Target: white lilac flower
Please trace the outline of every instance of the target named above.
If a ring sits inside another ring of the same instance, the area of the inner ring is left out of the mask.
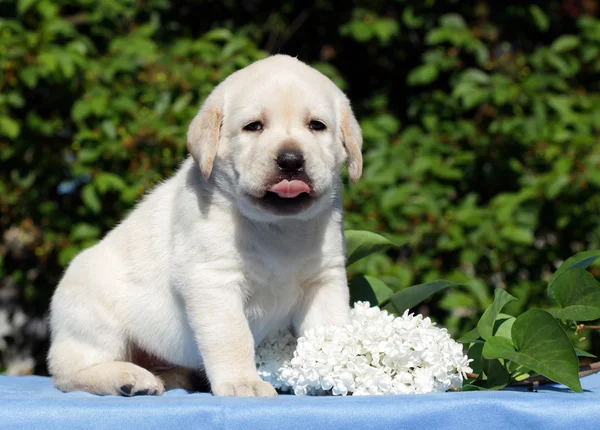
[[[343,327],[325,326],[309,330],[296,340],[289,330],[266,340],[257,348],[256,363],[259,375],[278,389],[293,392],[297,395],[341,395],[418,394],[439,391],[446,391],[452,387],[459,388],[466,373],[472,371],[469,366],[470,360],[463,354],[462,347],[451,338],[446,329],[439,328],[428,318],[406,312],[400,317],[396,317],[365,302],[357,302],[351,312],[351,323]]]

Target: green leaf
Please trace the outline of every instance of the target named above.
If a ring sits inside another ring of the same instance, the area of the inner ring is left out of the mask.
[[[97,150],[97,148],[92,149],[90,148],[84,148],[79,151],[78,156],[79,161],[84,164],[88,163],[92,163],[96,161],[101,155],[100,151]]]
[[[489,338],[483,347],[483,355],[487,360],[502,358],[507,359],[522,365],[554,381],[565,385],[577,392],[582,392],[578,372],[578,360],[574,349],[567,335],[558,322],[548,312],[538,309],[532,309],[519,316],[514,323],[511,331],[514,344],[506,337],[496,336]]]
[[[400,315],[405,311],[414,307],[430,296],[448,287],[462,285],[456,283],[444,280],[439,280],[428,283],[414,286],[402,290],[394,294],[388,299],[381,303],[381,308],[393,313]]]
[[[530,229],[511,225],[508,225],[501,229],[500,234],[507,239],[515,243],[520,244],[526,245],[530,244],[534,242],[534,237],[532,232]]]
[[[417,28],[422,26],[424,22],[423,18],[419,16],[416,16],[414,12],[414,8],[410,7],[405,7],[402,14],[402,21],[405,26],[412,29]]]
[[[22,15],[26,13],[30,8],[36,4],[39,0],[19,0],[17,4],[17,11],[18,15]]]
[[[89,104],[81,100],[74,103],[71,113],[72,119],[76,121],[80,121],[84,119],[90,115],[90,111]]]
[[[486,388],[475,385],[473,384],[475,383],[471,383],[469,384],[465,384],[462,386],[461,391],[465,392],[476,391],[486,391]]]
[[[500,313],[495,321],[494,326],[493,335],[498,336],[507,337],[505,338],[511,339],[512,337],[511,333],[513,325],[516,319],[515,317],[506,314]]]
[[[424,64],[412,70],[407,77],[407,81],[409,85],[414,86],[421,85],[425,85],[430,83],[437,79],[439,72],[437,65],[429,63],[430,64]]]
[[[530,12],[533,18],[536,25],[540,30],[545,31],[549,28],[549,18],[542,10],[538,5],[531,5],[530,8]]]
[[[562,309],[552,312],[556,318],[580,321],[588,321],[600,318],[600,284],[586,269],[574,268],[565,273],[554,283],[554,295],[556,300]]]
[[[85,205],[94,213],[99,213],[102,206],[95,189],[92,184],[88,184],[83,187],[81,194],[82,199]]]
[[[67,266],[70,262],[81,250],[78,246],[71,245],[65,248],[64,248],[60,251],[58,255],[58,259],[59,265],[63,267]]]
[[[470,365],[472,368],[474,373],[479,374],[478,378],[470,384],[479,389],[490,390],[497,390],[505,387],[510,381],[510,376],[504,364],[497,359],[491,360],[483,359],[482,352],[484,346],[483,343],[472,344],[468,351],[468,357],[473,360]]]
[[[380,303],[389,298],[394,292],[382,281],[376,278],[368,276],[359,275],[351,279],[349,285],[351,300],[351,305],[358,301],[368,301],[372,306],[376,306]]]
[[[499,360],[495,359],[492,360],[484,359],[482,361],[482,369],[486,379],[478,380],[473,384],[478,385],[490,390],[498,390],[504,388],[510,381],[510,375],[504,365]]]
[[[35,3],[39,3],[38,8],[39,13],[45,18],[48,19],[52,18],[56,16],[60,6],[57,2],[49,1],[40,1]]]
[[[565,174],[559,176],[553,181],[548,186],[546,190],[546,194],[549,199],[553,200],[567,187],[571,180],[569,175]]]
[[[99,237],[100,233],[100,228],[86,223],[80,223],[75,225],[72,230],[70,234],[70,239],[74,241],[78,240],[89,239],[95,239]]]
[[[508,303],[517,299],[505,291],[500,289],[496,289],[494,295],[494,301],[486,310],[480,319],[477,325],[477,330],[480,336],[485,340],[487,340],[494,335],[494,325],[499,314],[503,307]]]
[[[508,370],[511,375],[512,379],[516,381],[522,381],[535,375],[535,372],[520,364],[512,361],[508,361]]]
[[[189,93],[185,93],[178,97],[173,104],[171,108],[172,112],[177,113],[181,112],[184,108],[188,106],[192,100],[193,96]]]
[[[345,231],[347,263],[345,264],[348,266],[373,253],[382,251],[394,246],[394,244],[384,237],[374,233],[366,231],[350,230]]]
[[[99,172],[94,178],[94,183],[98,190],[101,194],[105,194],[107,191],[112,190],[120,191],[127,186],[126,182],[119,176],[108,172]]]
[[[482,340],[477,329],[478,328],[474,328],[457,340],[457,342],[462,343],[468,344],[473,343],[484,343],[484,340]]]
[[[564,52],[569,51],[579,46],[580,42],[579,37],[572,35],[562,35],[553,42],[551,46],[551,49],[556,52]]]
[[[551,277],[548,284],[548,294],[550,297],[554,297],[554,284],[564,273],[573,268],[580,268],[584,269],[590,266],[596,259],[600,257],[600,250],[592,250],[578,253],[574,255],[561,264],[557,271]]]
[[[374,34],[376,34],[379,40],[384,43],[388,42],[389,40],[399,32],[399,28],[398,24],[395,19],[389,18],[383,18],[375,21],[373,27]]]
[[[484,344],[482,343],[474,343],[469,346],[467,353],[468,359],[472,360],[469,365],[473,370],[473,373],[481,375],[483,372],[482,366],[482,362],[484,359],[482,356],[482,352]]]
[[[488,84],[490,80],[489,76],[483,71],[479,69],[471,68],[464,71],[461,75],[461,81],[469,84],[486,85]],[[468,89],[472,91],[472,88]]]
[[[207,40],[218,41],[224,41],[228,40],[232,37],[232,33],[229,29],[221,28],[218,28],[211,30],[204,34],[203,38]]]
[[[370,40],[372,37],[372,30],[371,26],[363,21],[352,21],[347,24],[341,27],[341,34],[345,35],[349,34],[356,40],[360,42],[364,42]]]
[[[38,75],[36,69],[33,67],[30,66],[22,68],[19,72],[19,77],[27,87],[32,88],[36,86],[38,81]]]
[[[6,136],[11,139],[15,138],[19,135],[20,131],[20,126],[18,122],[11,118],[7,116],[0,116],[0,134]]]
[[[461,29],[466,28],[466,24],[464,19],[461,15],[454,13],[444,14],[440,19],[440,25],[443,27],[448,27],[456,29]]]
[[[108,120],[106,120],[102,122],[100,126],[101,130],[105,133],[105,135],[111,139],[116,139],[117,137],[117,130],[115,125],[112,121]]]
[[[583,350],[576,348],[574,348],[577,356],[580,357],[597,358],[597,356],[593,354]]]

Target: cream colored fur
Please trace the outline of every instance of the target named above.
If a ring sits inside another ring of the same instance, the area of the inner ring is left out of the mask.
[[[56,386],[63,391],[83,390],[99,394],[160,394],[164,389],[162,381],[147,370],[129,362],[132,345],[174,365],[205,371],[215,395],[276,396],[274,388],[259,378],[254,365],[254,348],[267,336],[291,325],[299,333],[316,325],[346,323],[349,316],[349,296],[346,279],[339,171],[346,161],[352,182],[359,179],[362,167],[360,129],[344,94],[327,77],[292,57],[277,55],[257,62],[225,79],[210,95],[189,127],[188,146],[192,156],[185,160],[176,174],[149,193],[124,221],[107,234],[100,243],[80,253],[68,267],[52,299],[49,365]],[[275,158],[285,144],[301,150],[306,158],[306,173],[311,180],[315,196],[310,207],[294,215],[279,215],[254,204],[254,196],[261,197],[277,169]],[[241,130],[256,119],[264,122],[264,130],[258,134]],[[316,118],[328,127],[319,133],[309,129],[308,122]]]

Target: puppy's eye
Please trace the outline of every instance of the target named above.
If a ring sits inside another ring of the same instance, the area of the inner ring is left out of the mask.
[[[243,130],[246,131],[260,131],[263,129],[263,125],[262,122],[258,121],[253,121],[255,122],[252,122],[243,127]]]
[[[324,123],[321,122],[316,120],[312,120],[311,122],[310,120],[309,127],[310,129],[316,131],[322,131],[326,129],[327,128]]]

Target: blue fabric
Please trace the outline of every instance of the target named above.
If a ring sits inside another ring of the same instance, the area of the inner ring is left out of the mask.
[[[37,376],[21,377],[0,376],[0,430],[23,429],[112,429],[166,428],[170,429],[207,428],[245,430],[256,429],[358,429],[466,429],[483,428],[487,430],[520,428],[527,429],[589,429],[600,428],[600,373],[582,379],[583,393],[573,393],[561,386],[543,386],[536,392],[521,390],[505,390],[497,392],[458,392],[423,395],[352,397],[298,397],[286,395],[273,399],[217,398],[208,394],[188,393],[182,390],[173,390],[159,397],[144,396],[129,398],[113,396],[101,397],[82,392],[62,393],[52,387],[51,379]]]

